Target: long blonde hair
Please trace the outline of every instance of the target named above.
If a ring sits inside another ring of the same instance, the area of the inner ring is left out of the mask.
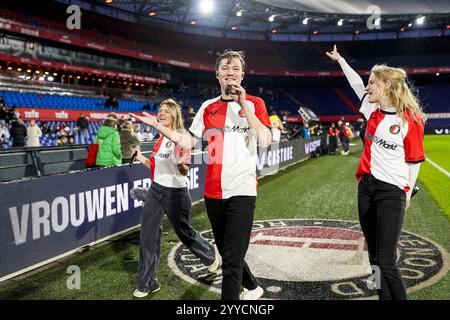
[[[408,82],[406,73],[404,69],[391,67],[384,65],[375,65],[371,71],[375,76],[375,78],[384,83],[390,82],[391,86],[385,90],[385,95],[387,95],[395,108],[397,116],[401,118],[403,122],[407,121],[405,113],[410,116],[415,122],[419,122],[421,120],[425,121],[426,118],[421,106],[415,89],[412,84]]]
[[[183,131],[184,133],[184,129],[182,116],[181,111],[181,107],[175,100],[171,99],[166,99],[160,103],[160,106],[164,105],[163,104],[167,105],[170,114],[173,120],[172,125],[172,130],[174,130],[178,132]]]

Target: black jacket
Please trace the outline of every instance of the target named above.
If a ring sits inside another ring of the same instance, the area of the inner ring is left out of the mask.
[[[89,127],[89,123],[86,117],[80,117],[77,121],[76,125],[81,129],[87,129]]]
[[[25,126],[17,121],[14,121],[11,128],[10,133],[11,136],[13,141],[13,147],[23,147],[25,144],[25,138],[27,135],[27,131]]]

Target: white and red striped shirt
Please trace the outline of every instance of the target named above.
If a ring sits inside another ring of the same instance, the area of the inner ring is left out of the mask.
[[[154,146],[152,155],[150,157],[150,166],[152,181],[165,187],[178,188],[183,188],[188,186],[188,178],[180,173],[176,164],[176,158],[180,155],[182,148],[178,146],[166,137],[163,136],[158,139]],[[185,158],[190,160],[189,154]],[[184,162],[188,164],[188,161]],[[190,151],[183,151],[186,152]]]
[[[406,123],[402,122],[401,118],[397,116],[394,107],[388,111],[380,109],[377,104],[369,104],[367,94],[363,99],[362,105],[360,111],[367,120],[365,140],[365,145],[356,175],[358,179],[365,174],[371,174],[377,179],[397,186],[405,192],[408,192],[412,187],[409,182],[409,169],[406,163],[419,163],[425,160],[423,140],[424,134],[424,124],[421,118],[416,122],[409,114],[405,113]]]
[[[205,197],[219,199],[227,199],[234,196],[256,196],[257,192],[256,164],[257,148],[257,142],[255,137],[250,131],[250,127],[244,114],[239,104],[233,101],[222,100],[220,96],[203,103],[195,117],[189,131],[198,138],[202,139],[204,135],[208,142],[208,162],[207,166],[204,193]],[[246,101],[255,116],[270,130],[271,126],[264,101],[258,97],[246,95]]]

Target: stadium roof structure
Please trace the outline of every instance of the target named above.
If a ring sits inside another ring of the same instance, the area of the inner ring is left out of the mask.
[[[370,32],[383,32],[420,29],[450,29],[450,0],[403,0],[399,1],[381,0],[229,0],[84,0],[95,7],[105,6],[119,10],[119,16],[129,15],[141,23],[191,33],[215,36],[225,36],[229,33],[281,34],[308,34]],[[203,1],[212,2],[215,8],[207,15],[200,10],[200,5]],[[248,38],[242,35],[235,38]],[[66,2],[69,0],[56,0],[60,2]]]

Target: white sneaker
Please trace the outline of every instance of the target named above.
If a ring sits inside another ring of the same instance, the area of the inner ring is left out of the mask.
[[[215,261],[209,266],[208,267],[208,273],[216,273],[220,265],[220,255],[219,253],[216,245],[213,245],[215,254]]]
[[[258,286],[258,287],[252,290],[249,290],[245,288],[243,288],[243,290],[240,296],[240,300],[257,300],[263,296],[264,291],[262,287]]]
[[[217,256],[216,255],[215,261],[209,266],[208,267],[208,273],[216,273],[216,272],[218,269],[220,265],[220,262]]]
[[[160,290],[162,288],[160,287],[157,288],[149,292],[142,292],[136,289],[133,294],[133,296],[137,298],[141,298],[145,297],[150,293],[154,293]]]
[[[133,296],[137,298],[141,298],[145,297],[150,293],[148,292],[142,292],[136,289],[133,294]]]

